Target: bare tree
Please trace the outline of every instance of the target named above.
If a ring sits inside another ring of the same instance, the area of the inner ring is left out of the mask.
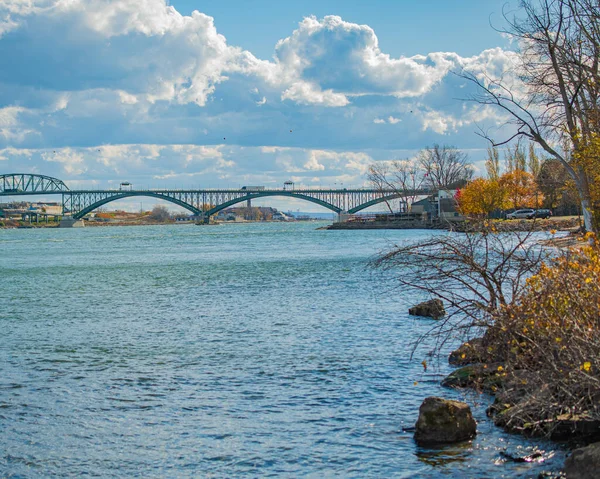
[[[434,190],[464,186],[465,183],[473,177],[473,169],[467,154],[452,146],[434,144],[432,147],[428,147],[420,151],[417,157],[417,161],[423,170],[424,174],[424,181],[429,189]]]
[[[507,146],[505,150],[505,156],[506,172],[511,173],[518,170],[521,171],[527,171],[527,157],[525,152],[519,141],[513,145]]]
[[[568,160],[568,156],[560,147],[566,138],[575,158],[585,155],[599,133],[600,119],[599,109],[600,91],[600,3],[596,0],[522,0],[520,14],[511,19],[505,17],[508,23],[506,32],[519,42],[518,63],[515,73],[524,86],[524,91],[501,79],[494,79],[487,76],[464,72],[460,75],[477,85],[479,93],[471,99],[483,104],[495,106],[509,115],[517,128],[516,133],[509,138],[494,140],[485,131],[480,133],[496,146],[505,144],[517,137],[525,137],[538,144],[553,158],[560,161],[575,184],[580,197],[586,229],[594,232],[598,226],[598,218],[594,216],[590,187],[590,170],[581,162]]]
[[[395,160],[390,162],[379,162],[370,166],[367,175],[368,180],[374,188],[380,191],[393,191],[396,196],[406,205],[406,209],[410,210],[412,204],[422,192],[425,177],[419,163],[409,160]],[[386,201],[386,205],[391,213],[393,212],[390,202]]]
[[[498,181],[501,175],[500,170],[499,152],[497,147],[488,147],[487,153],[488,157],[486,160],[485,165],[489,180],[493,180]]]
[[[153,221],[164,222],[170,220],[171,216],[168,210],[165,206],[161,205],[156,205],[152,210],[149,216]]]
[[[525,285],[525,279],[538,271],[541,263],[549,257],[549,253],[532,240],[533,231],[525,232],[497,233],[492,224],[484,222],[480,224],[473,224],[473,229],[464,233],[449,233],[434,235],[422,241],[405,243],[396,246],[377,260],[374,264],[387,270],[398,271],[397,280],[401,286],[445,301],[449,316],[433,328],[442,343],[461,331],[468,334],[472,327],[489,327],[495,315],[502,311],[520,295]]]

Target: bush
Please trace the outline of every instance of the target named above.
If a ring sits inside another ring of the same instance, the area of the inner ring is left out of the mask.
[[[548,434],[562,421],[600,421],[600,285],[600,248],[595,244],[564,253],[541,268],[539,273],[529,278],[524,290],[517,300],[499,312],[485,337],[485,344],[491,360],[501,360],[506,372],[505,392],[499,396],[504,404],[501,422],[510,426]]]
[[[152,210],[149,216],[151,220],[159,222],[163,222],[171,220],[171,216],[168,210],[165,206],[161,205],[156,205]]]

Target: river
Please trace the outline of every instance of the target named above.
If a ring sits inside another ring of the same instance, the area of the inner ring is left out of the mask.
[[[268,224],[190,225],[56,229],[0,230],[0,477],[428,477],[535,477],[541,470],[559,467],[565,454],[552,443],[528,441],[495,428],[484,415],[491,398],[440,388],[439,378],[451,370],[444,359],[425,373],[421,364],[426,348],[410,361],[411,343],[432,326],[432,320],[409,318],[407,308],[422,298],[395,287],[391,274],[371,269],[368,262],[393,243],[437,233],[411,230],[317,231],[318,223]],[[435,449],[418,448],[402,427],[414,425],[421,401],[430,394],[466,400],[473,405],[480,433],[472,443]],[[500,451],[530,452],[534,446],[544,450],[544,463],[505,463]]]

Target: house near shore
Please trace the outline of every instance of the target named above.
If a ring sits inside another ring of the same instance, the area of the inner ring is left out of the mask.
[[[413,213],[422,214],[424,220],[433,218],[437,218],[447,220],[462,220],[463,216],[458,212],[455,197],[457,190],[439,190],[438,192],[413,203],[411,207],[411,212]]]

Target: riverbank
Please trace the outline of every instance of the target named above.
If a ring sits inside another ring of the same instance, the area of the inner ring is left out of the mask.
[[[600,291],[597,284],[600,271],[600,247],[589,243],[587,236],[554,239],[552,246],[562,245],[567,250],[541,267],[539,272],[527,280],[527,285],[517,300],[494,313],[483,335],[469,341],[450,354],[449,363],[458,368],[442,381],[443,386],[455,388],[468,388],[489,393],[496,398],[486,411],[494,423],[507,431],[529,437],[542,436],[565,444],[570,449],[590,446],[576,453],[569,463],[569,469],[582,467],[580,459],[585,456],[587,463],[600,463],[600,361],[598,353],[600,349]]]
[[[480,225],[480,222],[462,221],[416,221],[412,220],[382,221],[371,220],[369,221],[357,221],[337,222],[322,229],[332,230],[367,230],[390,229],[417,229],[448,230],[460,232],[473,231],[474,225]],[[546,219],[522,220],[490,220],[489,223],[493,225],[498,232],[516,232],[520,231],[524,232],[533,231],[573,231],[579,229],[581,223],[579,218],[575,216],[568,216],[566,217],[558,217]]]
[[[10,220],[12,219],[4,220],[0,220],[0,229],[21,229],[44,228],[57,228],[59,223],[57,222],[52,222],[44,223],[46,222],[35,223],[31,223],[19,220]]]

